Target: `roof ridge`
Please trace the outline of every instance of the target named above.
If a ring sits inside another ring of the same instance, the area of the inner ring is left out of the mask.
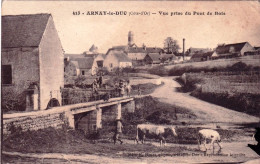
[[[49,13],[37,13],[35,14],[26,14],[12,15],[2,15],[2,17],[12,17],[23,16],[27,16],[40,15],[50,15],[50,16],[53,14]]]
[[[228,45],[237,45],[237,44],[244,44],[249,42],[239,42],[239,43],[231,43],[231,44],[225,44],[225,45],[223,45],[223,46],[228,46]],[[221,45],[222,46],[222,45]]]

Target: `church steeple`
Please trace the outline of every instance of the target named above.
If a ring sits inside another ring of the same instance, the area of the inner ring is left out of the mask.
[[[128,46],[132,46],[134,43],[134,35],[132,31],[129,31],[128,36]]]

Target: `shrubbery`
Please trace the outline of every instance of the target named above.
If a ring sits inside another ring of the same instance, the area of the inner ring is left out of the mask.
[[[226,107],[233,110],[250,114],[256,116],[260,116],[260,111],[259,113],[260,105],[260,95],[257,95],[245,93],[237,93],[232,95],[228,93],[206,93],[196,92],[192,92],[192,94],[191,95],[206,101],[225,107]]]
[[[165,67],[160,65],[161,66],[157,66],[153,67],[147,71],[151,74],[153,74],[161,76],[167,76],[168,75],[168,71]]]
[[[186,92],[190,92],[196,89],[199,89],[197,88],[198,84],[199,84],[203,82],[203,79],[193,76],[187,75],[184,77],[180,77],[176,78],[176,81],[180,83],[182,86],[180,90],[181,91]]]
[[[148,70],[149,73],[162,76],[180,76],[184,73],[190,73],[209,72],[221,72],[230,71],[234,72],[243,71],[260,71],[260,67],[258,66],[253,67],[242,62],[238,62],[230,66],[224,67],[220,66],[216,67],[195,67],[191,65],[185,66],[178,65],[168,70],[163,66],[157,66],[152,68]]]
[[[172,125],[181,124],[181,123],[178,119],[177,114],[180,115],[184,114],[183,115],[187,116],[192,119],[196,118],[196,115],[194,114],[190,111],[186,109],[178,107],[165,103],[163,103],[156,99],[150,96],[147,96],[147,97],[135,99],[136,108],[134,113],[124,113],[123,116],[123,122],[124,126],[125,134],[131,137],[135,137],[136,131],[136,125],[139,124],[144,123],[161,124],[165,124]]]
[[[25,111],[26,107],[26,94],[25,92],[18,95],[19,96],[14,96],[13,93],[8,92],[4,95],[2,95],[1,105],[1,109],[3,113],[9,112],[12,111]]]

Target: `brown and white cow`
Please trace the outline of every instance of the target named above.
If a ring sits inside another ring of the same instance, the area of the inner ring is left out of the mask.
[[[137,126],[137,133],[135,141],[136,142],[141,141],[143,145],[145,140],[145,139],[147,135],[151,136],[160,140],[160,145],[161,147],[164,142],[164,146],[166,146],[166,142],[165,138],[169,135],[172,135],[177,136],[176,132],[174,127],[170,126],[159,125],[145,124],[140,124],[138,125]]]
[[[199,131],[198,134],[198,145],[200,150],[200,147],[202,140],[204,145],[204,146],[207,151],[206,142],[208,140],[212,141],[211,142],[209,149],[210,149],[212,145],[213,150],[214,148],[214,143],[216,142],[221,150],[222,148],[219,142],[221,142],[220,136],[218,132],[214,130],[210,129],[203,129]]]

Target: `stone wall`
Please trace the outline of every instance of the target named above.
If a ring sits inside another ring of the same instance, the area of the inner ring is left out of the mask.
[[[122,114],[125,113],[134,113],[135,109],[135,101],[133,100],[125,103],[120,104],[122,105],[122,110],[121,108],[122,112],[121,110]]]
[[[115,122],[118,117],[118,105],[112,105],[114,106],[110,106],[108,107],[102,108],[102,120],[101,125],[102,123],[102,129],[112,129],[110,128],[114,129],[115,125]],[[121,117],[121,114],[120,115]]]
[[[39,46],[40,64],[40,106],[41,110],[47,109],[47,105],[51,98],[54,98],[58,100],[61,105],[61,96],[60,87],[64,87],[64,56],[62,46],[52,18],[53,17],[50,17],[48,22],[40,44]]]
[[[34,116],[30,116],[14,118],[3,120],[3,134],[5,134],[7,135],[11,133],[11,129],[14,128],[20,128],[23,130],[21,131],[33,130],[37,130],[47,128],[49,127],[60,128],[64,125],[66,124],[66,119],[64,116],[64,112],[60,113],[55,113],[38,116],[39,115]]]
[[[83,130],[86,134],[90,134],[94,132],[99,128],[101,128],[101,109],[97,110],[95,110],[91,111],[76,115],[75,117],[76,125],[75,129]]]
[[[2,106],[6,103],[8,104],[18,102],[18,104],[11,110],[16,110],[25,111],[26,98],[26,94],[25,90],[29,87],[30,83],[39,83],[40,78],[39,73],[39,63],[38,48],[32,48],[34,47],[30,48],[8,48],[2,49],[2,56],[1,54],[2,65],[11,65],[12,71],[12,84],[3,84],[1,94],[2,92]]]

